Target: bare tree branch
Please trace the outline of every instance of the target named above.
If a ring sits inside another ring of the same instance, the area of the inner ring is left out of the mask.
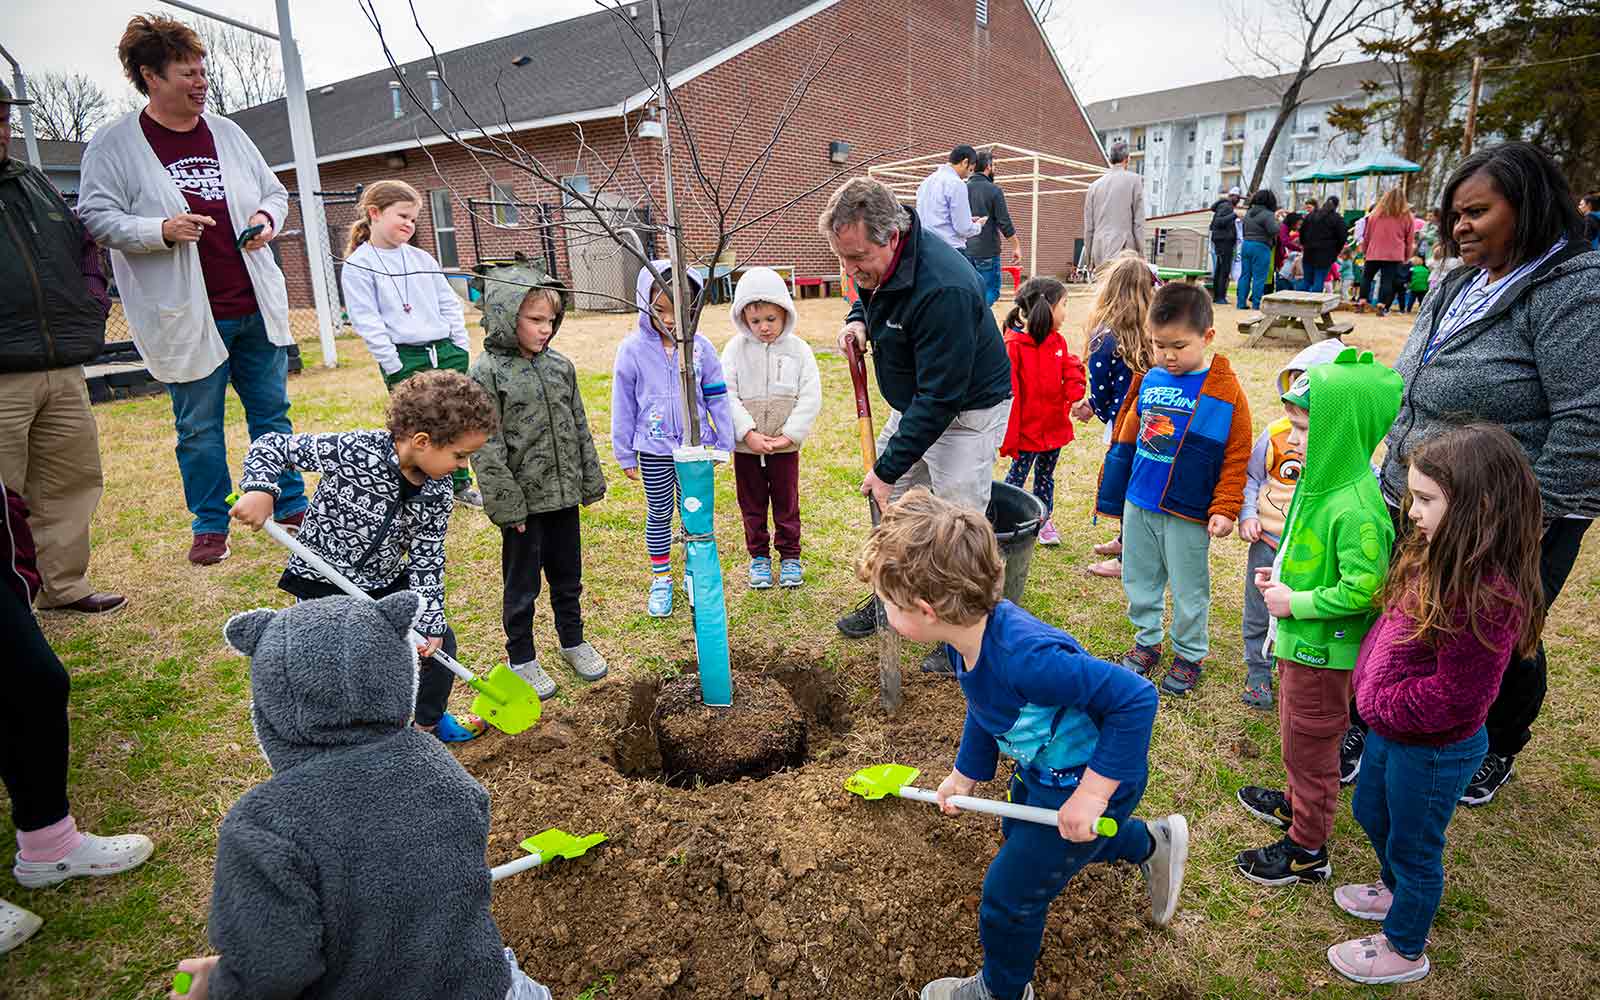
[[[39,139],[86,142],[94,130],[114,113],[112,102],[103,89],[86,75],[79,73],[67,73],[45,72],[30,80],[29,95],[35,102],[31,108]]]
[[[216,114],[227,114],[284,97],[285,88],[278,47],[268,38],[210,18],[199,18],[192,26],[207,49],[206,66],[208,80],[207,105]]]

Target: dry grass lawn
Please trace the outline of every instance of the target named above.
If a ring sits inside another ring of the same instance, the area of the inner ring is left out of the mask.
[[[159,996],[177,959],[202,952],[216,828],[238,795],[268,775],[247,721],[248,665],[224,647],[219,627],[234,611],[288,601],[274,586],[284,555],[264,537],[235,534],[232,559],[205,570],[187,564],[188,521],[173,455],[171,412],[164,397],[109,404],[97,409],[107,489],[94,523],[94,580],[133,596],[128,611],[101,621],[45,615],[45,632],[73,674],[71,795],[80,825],[96,831],[143,830],[158,844],[154,859],[135,874],[28,892],[5,879],[0,893],[42,914],[48,923],[32,941],[0,962],[0,997],[129,998]],[[1600,671],[1582,638],[1600,615],[1600,539],[1593,532],[1548,626],[1551,687],[1532,747],[1517,761],[1517,777],[1490,808],[1459,813],[1450,831],[1446,896],[1433,933],[1434,974],[1406,992],[1417,997],[1600,996],[1600,743]],[[1327,888],[1272,892],[1241,879],[1228,866],[1235,851],[1267,842],[1271,831],[1246,817],[1232,799],[1241,783],[1281,783],[1275,718],[1243,708],[1239,628],[1245,546],[1235,538],[1213,545],[1212,658],[1201,688],[1184,704],[1165,703],[1157,721],[1148,812],[1176,809],[1188,814],[1195,837],[1185,897],[1175,925],[1108,964],[1100,980],[1083,982],[1073,996],[1291,997],[1377,995],[1339,980],[1322,957],[1327,944],[1366,930],[1336,911]],[[718,519],[735,642],[821,647],[832,667],[872,667],[874,648],[841,640],[831,621],[861,594],[850,567],[865,528],[849,377],[832,343],[845,306],[835,299],[802,303],[802,334],[817,348],[825,386],[825,407],[802,464],[807,586],[795,592],[748,593],[730,473],[720,476]],[[644,615],[643,492],[608,463],[609,497],[584,513],[588,635],[619,671],[664,670],[690,647],[687,615],[662,623]],[[1090,523],[1090,499],[1100,451],[1096,425],[1067,450],[1058,473],[1060,548],[1038,553],[1025,603],[1107,657],[1124,649],[1130,635],[1119,586],[1083,575],[1091,545],[1112,536],[1114,525]],[[501,655],[497,532],[480,513],[458,510],[449,540],[449,611],[466,661],[485,665]],[[307,370],[290,381],[296,429],[317,432],[379,425],[386,393],[359,339],[340,342],[341,368],[322,369],[315,339],[305,342]],[[569,318],[555,345],[575,360],[603,457],[608,426],[610,361],[631,317],[583,315]],[[1222,308],[1217,345],[1243,374],[1260,428],[1275,411],[1272,378],[1294,347],[1243,350],[1232,308]],[[1340,881],[1376,878],[1376,864],[1346,805],[1335,830],[1335,864]],[[1409,318],[1365,316],[1348,340],[1392,361],[1409,328]],[[233,402],[228,413],[231,459],[236,468],[246,443],[242,414]],[[556,660],[547,609],[541,606],[539,633],[547,664]],[[729,334],[724,311],[715,308],[705,328],[719,345]],[[566,698],[579,691],[575,677],[554,667]],[[905,996],[889,972],[881,996]],[[970,884],[976,887],[987,859],[974,857]],[[1072,319],[1081,321],[1087,302],[1075,296]],[[977,958],[975,941],[953,943]]]

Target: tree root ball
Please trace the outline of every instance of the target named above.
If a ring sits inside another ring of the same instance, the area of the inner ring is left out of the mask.
[[[804,762],[807,746],[805,717],[785,687],[773,678],[736,674],[733,707],[711,708],[702,703],[698,674],[687,673],[662,685],[652,719],[665,778],[671,784],[685,786],[723,782],[746,777],[757,780]]]

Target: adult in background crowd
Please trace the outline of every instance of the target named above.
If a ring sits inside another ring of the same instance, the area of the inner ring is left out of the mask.
[[[17,487],[33,510],[44,609],[93,614],[114,612],[127,604],[122,594],[96,592],[88,579],[91,523],[103,486],[96,422],[92,415],[82,366],[102,351],[109,304],[97,246],[40,169],[9,156],[11,107],[21,104],[0,81],[0,216],[13,223],[0,229],[0,240],[8,249],[0,255],[0,477]]]
[[[1329,196],[1317,210],[1307,215],[1301,222],[1299,237],[1302,249],[1303,276],[1297,288],[1303,291],[1323,291],[1331,268],[1346,243],[1348,231],[1339,208],[1340,202],[1338,196]]]
[[[1091,185],[1085,195],[1084,222],[1084,262],[1090,269],[1096,269],[1127,248],[1145,257],[1145,225],[1144,186],[1143,177],[1127,169],[1128,149],[1126,142],[1112,143],[1108,154],[1109,170]]]
[[[1237,219],[1237,206],[1242,197],[1239,187],[1225,189],[1211,207],[1213,215],[1209,228],[1209,234],[1213,249],[1212,297],[1215,304],[1225,304],[1234,261],[1238,246],[1236,225]]]
[[[1584,224],[1584,238],[1591,248],[1600,250],[1600,192],[1590,192],[1580,199],[1578,208]]]
[[[917,215],[900,205],[886,185],[868,178],[854,178],[835,191],[819,218],[819,229],[860,293],[838,338],[842,350],[850,337],[871,350],[878,388],[891,409],[877,440],[878,459],[860,487],[882,507],[915,485],[928,486],[935,495],[979,511],[987,510],[997,450],[1004,436],[1012,403],[1010,365],[1002,338],[975,272],[958,253],[926,231]],[[876,602],[870,595],[836,624],[845,636],[858,639],[873,634],[877,624]],[[942,646],[923,662],[927,672],[952,672]]]
[[[919,185],[916,198],[917,212],[924,231],[934,234],[953,249],[964,253],[967,241],[981,232],[987,220],[972,216],[966,182],[976,165],[977,153],[970,145],[958,145],[949,155],[947,163],[942,164]]]
[[[40,585],[25,503],[0,477],[0,633],[6,640],[5,678],[7,694],[0,701],[0,781],[8,794],[18,851],[12,873],[20,884],[31,889],[52,886],[73,877],[114,875],[142,864],[153,852],[153,844],[145,835],[98,836],[78,830],[68,801],[69,727],[67,707],[70,684],[68,674],[48,644],[29,605]],[[0,955],[9,952],[30,937],[42,923],[41,917],[0,897]]]
[[[998,300],[1001,288],[1000,237],[1002,233],[1009,241],[1013,261],[1019,264],[1022,258],[1022,247],[1009,213],[1004,192],[993,182],[993,159],[991,151],[977,153],[975,172],[966,180],[971,216],[986,219],[978,235],[966,241],[964,253],[977,271],[984,284],[986,303],[991,306]]]
[[[1259,310],[1272,267],[1274,249],[1279,239],[1280,223],[1277,217],[1277,200],[1272,190],[1263,188],[1252,195],[1243,222],[1243,241],[1241,249],[1241,269],[1237,292],[1236,308],[1243,310],[1247,308]]]
[[[1365,257],[1364,283],[1370,288],[1372,282],[1376,281],[1377,315],[1385,317],[1399,292],[1402,278],[1401,268],[1403,263],[1409,260],[1415,249],[1415,222],[1401,189],[1397,185],[1382,196],[1373,212],[1368,216],[1361,240],[1361,247]]]
[[[1541,577],[1547,608],[1557,598],[1574,564],[1583,535],[1600,509],[1600,390],[1593,368],[1600,351],[1600,255],[1582,240],[1582,224],[1561,168],[1534,145],[1514,141],[1478,151],[1458,166],[1444,187],[1442,236],[1447,254],[1464,260],[1425,301],[1395,367],[1407,385],[1401,408],[1388,437],[1382,480],[1384,496],[1398,522],[1406,488],[1405,458],[1423,441],[1465,420],[1500,423],[1525,449],[1538,480],[1543,506]],[[1510,663],[1486,721],[1489,750],[1461,801],[1470,806],[1488,803],[1511,776],[1514,759],[1528,743],[1547,689],[1546,655],[1542,644],[1535,656]],[[1341,769],[1352,778],[1358,767],[1363,731],[1358,722],[1346,738]]]
[[[160,16],[134,16],[117,47],[124,71],[149,104],[97,130],[84,153],[79,205],[83,222],[99,242],[111,248],[113,269],[133,338],[152,376],[167,385],[175,416],[178,462],[194,534],[188,559],[199,566],[226,559],[231,476],[224,433],[224,401],[230,380],[243,406],[251,440],[266,432],[292,432],[287,393],[287,346],[292,345],[285,280],[267,247],[288,211],[287,193],[242,129],[226,118],[204,113],[207,88],[204,45],[187,24]],[[301,475],[288,471],[280,478],[274,518],[286,526],[297,527],[307,506]]]

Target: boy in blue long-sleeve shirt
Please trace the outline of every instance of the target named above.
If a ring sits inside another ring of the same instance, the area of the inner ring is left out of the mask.
[[[994,534],[983,516],[917,488],[889,507],[862,552],[857,571],[883,601],[890,626],[912,641],[945,643],[968,705],[955,767],[936,792],[945,813],[956,813],[949,796],[972,794],[977,783],[994,778],[1001,753],[1015,761],[1008,787],[1011,801],[1056,810],[1056,828],[1008,819],[1001,824],[1005,840],[986,874],[978,920],[985,964],[977,976],[936,980],[922,989],[921,1000],[1032,1000],[1032,974],[1039,953],[1048,906],[1077,872],[1089,863],[1124,861],[1141,865],[1147,877],[1153,923],[1165,926],[1174,914],[1188,851],[1187,823],[1180,814],[1149,822],[1131,817],[1148,782],[1148,749],[1158,700],[1154,687],[1141,677],[1090,655],[1071,637],[1001,598],[1004,570]],[[1103,814],[1118,821],[1117,835],[1098,839],[1093,828]]]

